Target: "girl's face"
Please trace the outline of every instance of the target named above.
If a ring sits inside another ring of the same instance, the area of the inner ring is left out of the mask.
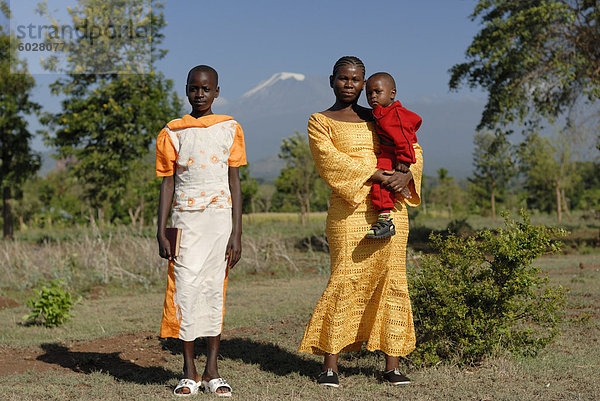
[[[211,107],[214,100],[219,94],[219,88],[214,75],[205,71],[195,71],[189,78],[186,86],[186,90],[189,102],[192,107],[192,116],[197,117],[205,115],[212,114]]]
[[[359,66],[348,64],[339,68],[335,76],[334,75],[330,76],[330,84],[338,101],[348,104],[356,102],[360,95],[365,83],[364,74],[362,70]]]

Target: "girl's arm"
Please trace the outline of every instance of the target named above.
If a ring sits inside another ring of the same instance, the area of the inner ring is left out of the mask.
[[[232,231],[226,250],[226,254],[225,256],[228,261],[228,266],[231,268],[238,262],[241,256],[242,247],[241,245],[242,223],[242,202],[241,185],[239,175],[239,167],[233,167],[229,166],[228,171],[230,192],[232,199]]]
[[[164,176],[161,184],[158,211],[158,224],[157,237],[159,248],[159,255],[163,258],[173,260],[170,250],[170,244],[166,236],[166,231],[167,221],[174,194],[174,175],[169,176]]]

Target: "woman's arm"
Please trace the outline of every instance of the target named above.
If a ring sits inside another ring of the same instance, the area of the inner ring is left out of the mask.
[[[395,171],[392,175],[386,176],[386,179],[382,183],[386,189],[398,193],[408,186],[413,178],[412,172],[410,170],[407,172]]]
[[[173,260],[170,249],[170,244],[166,236],[166,226],[170,208],[173,200],[174,190],[174,175],[164,176],[161,184],[158,211],[158,223],[157,238],[159,246],[159,255],[163,258]]]
[[[347,202],[353,205],[358,204],[364,200],[370,191],[370,185],[365,185],[376,172],[377,168],[373,165],[368,165],[338,150],[330,138],[329,128],[322,124],[314,114],[308,121],[308,128],[309,144],[311,151],[318,173],[331,188],[338,195]]]
[[[228,260],[228,265],[231,269],[240,259],[242,250],[241,242],[242,226],[242,202],[241,185],[239,175],[239,167],[233,167],[229,166],[228,174],[230,191],[232,199],[232,231],[227,245],[225,258]]]

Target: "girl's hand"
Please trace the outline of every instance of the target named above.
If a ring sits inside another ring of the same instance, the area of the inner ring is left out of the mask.
[[[227,264],[229,268],[233,268],[241,258],[241,249],[242,251],[241,242],[241,236],[239,235],[231,234],[227,246],[226,250],[225,259],[227,260]]]
[[[392,175],[390,176],[381,184],[386,188],[397,193],[401,191],[408,186],[408,185],[413,178],[412,174],[413,173],[409,171],[405,173],[397,171]]]
[[[169,260],[170,261],[174,260],[173,256],[171,254],[170,247],[170,243],[166,236],[162,235],[157,237],[159,248],[159,254],[161,258],[164,258]]]

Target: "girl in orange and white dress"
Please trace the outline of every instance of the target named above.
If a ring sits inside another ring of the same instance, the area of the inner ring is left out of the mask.
[[[160,194],[157,238],[161,257],[169,259],[167,287],[163,310],[160,336],[178,338],[183,341],[184,377],[173,391],[176,396],[188,396],[196,393],[200,387],[221,396],[231,396],[232,388],[218,373],[217,359],[223,322],[225,294],[228,270],[237,263],[241,255],[241,189],[238,168],[246,163],[243,130],[232,117],[212,114],[211,106],[219,92],[217,72],[210,67],[202,65],[193,68],[188,75],[186,90],[192,109],[191,113],[168,123],[157,137],[156,174],[163,178]],[[194,361],[194,340],[199,337],[208,337],[207,361],[202,376],[197,373]],[[165,231],[170,209],[172,226],[182,229],[179,257],[173,257]]]

